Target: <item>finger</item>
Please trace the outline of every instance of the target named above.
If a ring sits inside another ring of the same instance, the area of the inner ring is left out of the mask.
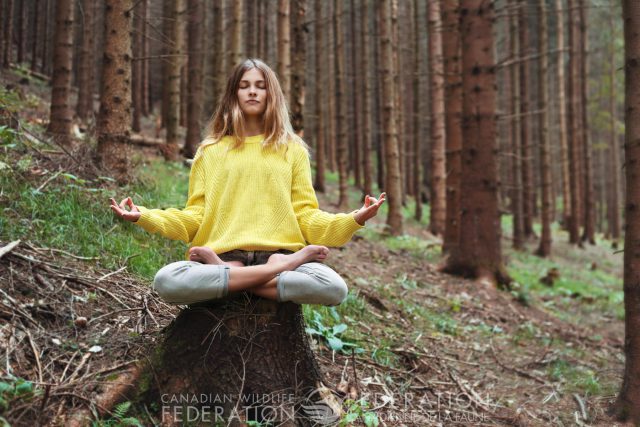
[[[125,207],[127,199],[126,198],[124,199],[120,202],[119,206],[122,210],[126,210]]]

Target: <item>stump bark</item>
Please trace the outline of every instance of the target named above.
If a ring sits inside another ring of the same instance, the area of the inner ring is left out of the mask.
[[[213,422],[233,419],[236,424],[246,421],[274,421],[278,425],[326,425],[339,418],[341,411],[340,402],[324,384],[323,377],[307,339],[301,306],[293,303],[278,303],[244,293],[237,293],[224,300],[218,300],[192,305],[185,309],[165,328],[163,340],[150,358],[140,385],[140,399],[150,407],[158,409],[164,425],[181,424],[187,421]]]

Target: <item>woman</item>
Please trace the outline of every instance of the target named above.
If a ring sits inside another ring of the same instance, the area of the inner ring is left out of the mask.
[[[311,183],[311,169],[306,144],[293,132],[284,96],[274,72],[261,60],[249,59],[236,67],[229,79],[222,99],[208,126],[207,136],[196,152],[190,174],[188,200],[184,209],[150,209],[135,205],[129,196],[119,204],[111,198],[111,209],[122,219],[133,222],[150,232],[191,244],[186,261],[174,262],[160,269],[154,279],[154,289],[170,304],[187,304],[224,297],[231,292],[245,291],[273,300],[338,306],[348,294],[345,282],[335,271],[321,263],[329,253],[327,246],[341,246],[350,240],[353,234],[375,215],[385,199],[384,193],[377,199],[366,196],[363,208],[347,214],[332,214],[319,210],[316,196]]]

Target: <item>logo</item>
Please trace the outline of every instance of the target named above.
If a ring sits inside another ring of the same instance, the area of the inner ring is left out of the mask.
[[[324,426],[329,427],[337,425],[342,413],[342,399],[337,397],[326,387],[321,387],[314,390],[307,396],[304,399],[301,406],[302,410],[310,421],[314,422],[316,426]]]

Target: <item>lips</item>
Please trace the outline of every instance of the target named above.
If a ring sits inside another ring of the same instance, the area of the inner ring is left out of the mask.
[[[246,102],[249,104],[257,104],[260,102],[256,100],[250,100]]]

